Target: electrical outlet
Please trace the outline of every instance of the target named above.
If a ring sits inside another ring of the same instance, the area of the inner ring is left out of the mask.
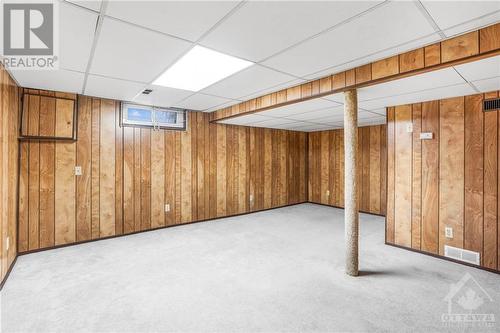
[[[445,237],[451,239],[453,238],[453,231],[452,227],[445,227]]]
[[[420,139],[423,140],[429,140],[433,139],[433,133],[431,132],[424,132],[420,133]]]
[[[326,196],[330,196],[330,192],[328,189],[326,192]]]
[[[80,166],[75,166],[74,172],[75,174],[75,176],[81,176],[82,174],[82,167]]]
[[[408,133],[412,133],[413,131],[413,127],[412,123],[408,123],[406,126],[406,132]]]
[[[165,212],[169,212],[170,210],[170,204],[165,204]]]
[[[8,251],[10,247],[10,237],[7,237],[6,240],[6,250]]]
[[[249,197],[249,201],[252,202],[253,202],[254,198],[253,199],[253,194],[250,194]]]

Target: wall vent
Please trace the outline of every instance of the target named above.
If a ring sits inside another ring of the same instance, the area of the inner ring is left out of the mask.
[[[448,257],[457,260],[477,265],[480,265],[480,253],[467,250],[445,245],[445,257]]]
[[[483,111],[485,112],[492,111],[496,111],[500,110],[500,98],[497,98],[493,99],[483,100]]]

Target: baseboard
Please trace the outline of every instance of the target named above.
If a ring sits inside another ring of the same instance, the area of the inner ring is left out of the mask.
[[[315,204],[328,207],[331,207],[339,209],[344,209],[344,207],[327,204],[310,201],[307,201],[307,203]],[[366,211],[360,210],[358,211],[361,213],[377,216],[384,217],[385,217],[385,214],[380,214]]]
[[[498,274],[500,274],[500,270],[497,270],[486,267],[464,262],[451,258],[425,251],[411,248],[391,243],[390,243],[386,241],[385,244],[391,246],[402,249],[407,250],[421,254],[444,260],[458,264],[467,266],[475,268],[493,273]]]
[[[1,282],[0,283],[0,292],[3,288],[3,287],[7,280],[11,272],[17,261],[18,256],[17,254],[10,266],[5,276]]]
[[[127,236],[169,228],[183,226],[191,224],[199,223],[232,217],[240,216],[260,212],[272,210],[287,207],[293,206],[305,203],[309,203],[306,201],[291,204],[252,211],[241,213],[229,215],[206,219],[177,224],[170,225],[153,228],[145,230],[136,231],[129,233],[109,236],[93,239],[80,241],[64,244],[54,246],[31,250],[26,251],[18,253],[19,256],[25,255],[38,252],[51,250],[77,245],[93,242]]]

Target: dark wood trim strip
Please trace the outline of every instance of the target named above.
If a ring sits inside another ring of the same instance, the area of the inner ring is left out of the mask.
[[[500,270],[496,270],[489,268],[457,260],[436,254],[417,249],[412,248],[385,242],[385,246],[386,245],[410,251],[440,259],[452,262],[458,264],[467,266],[486,271],[497,274],[500,274]]]
[[[7,271],[7,272],[4,278],[0,283],[0,291],[2,290],[7,280],[17,261],[17,259],[19,255],[16,255],[16,256],[12,263]]]

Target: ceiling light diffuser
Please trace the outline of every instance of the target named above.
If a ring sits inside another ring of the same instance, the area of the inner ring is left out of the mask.
[[[152,83],[155,85],[192,91],[198,91],[204,88],[252,65],[253,63],[200,46],[195,46]]]

